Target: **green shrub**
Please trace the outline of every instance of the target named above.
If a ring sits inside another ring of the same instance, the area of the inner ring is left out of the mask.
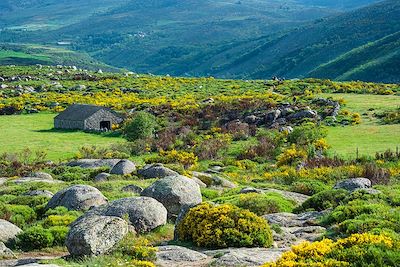
[[[44,204],[48,202],[49,198],[50,197],[42,196],[18,196],[11,201],[10,200],[10,204],[20,205],[24,205],[32,207]]]
[[[315,194],[323,191],[328,189],[327,185],[320,181],[312,180],[301,180],[292,184],[291,189],[291,191],[311,196]]]
[[[330,190],[326,190],[321,192],[314,195],[308,199],[299,207],[295,209],[296,212],[300,212],[309,210],[313,210],[320,211],[325,210],[329,208],[334,208],[340,205],[346,198],[349,194],[346,190],[341,190],[343,189],[337,190],[334,189]]]
[[[145,112],[137,112],[134,118],[126,123],[123,129],[123,133],[125,137],[127,140],[132,142],[139,139],[144,139],[152,137],[155,131],[157,124],[156,119],[152,114]]]
[[[243,209],[247,209],[254,213],[258,215],[263,215],[271,213],[284,212],[291,212],[294,207],[294,203],[284,198],[280,195],[275,193],[264,194],[254,193],[249,193],[247,194],[240,194],[228,197],[224,197],[212,200],[213,202],[221,204],[231,204]]]
[[[115,251],[125,256],[129,256],[136,260],[150,261],[154,261],[157,259],[156,254],[157,249],[151,246],[149,241],[143,237],[137,237],[133,234],[128,234],[120,243]]]
[[[177,234],[179,239],[183,241],[189,241],[194,242],[197,246],[206,247],[254,247],[252,246],[268,247],[272,245],[272,234],[269,226],[266,221],[253,213],[228,204],[216,206],[206,203],[190,209],[185,217],[177,224]]]
[[[34,210],[28,206],[18,205],[0,204],[0,218],[8,220],[13,223],[22,228],[25,224],[33,222],[36,218],[36,214]]]
[[[50,215],[44,220],[43,224],[45,227],[58,226],[67,226],[69,225],[78,218],[77,216],[69,215]]]
[[[48,230],[54,238],[53,245],[64,246],[67,234],[68,234],[69,228],[65,226],[53,226],[55,227],[50,227]]]
[[[17,236],[18,242],[17,240],[17,244],[21,249],[26,250],[31,250],[40,249],[53,246],[54,238],[52,234],[48,229],[44,229],[43,227],[39,226],[34,226],[29,228]]]
[[[318,140],[327,136],[327,129],[321,126],[318,126],[314,123],[310,122],[306,122],[299,126],[294,128],[294,129],[287,137],[287,141],[291,144],[295,144],[299,146],[305,147],[306,146],[314,143]]]

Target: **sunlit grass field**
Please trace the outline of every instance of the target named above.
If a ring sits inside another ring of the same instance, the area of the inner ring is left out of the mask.
[[[47,152],[47,158],[51,160],[60,160],[70,158],[84,145],[104,145],[119,142],[123,142],[123,139],[119,137],[111,137],[104,134],[94,134],[77,131],[57,131],[53,130],[53,119],[57,114],[45,113],[40,114],[4,116],[0,116],[0,123],[1,127],[0,134],[0,153],[9,152],[16,152],[28,148],[33,151],[39,150],[43,150]]]
[[[378,95],[343,94],[323,94],[324,97],[332,97],[336,99],[344,98],[346,105],[342,108],[354,112],[359,112],[362,116],[362,123],[358,125],[342,127],[329,127],[327,142],[332,146],[331,152],[335,154],[349,158],[356,158],[357,147],[360,156],[365,155],[373,156],[377,151],[382,152],[388,149],[395,150],[398,145],[400,149],[400,124],[390,125],[382,125],[379,120],[372,115],[375,113],[381,113],[385,111],[393,110],[400,106],[400,97],[393,95],[386,96]]]

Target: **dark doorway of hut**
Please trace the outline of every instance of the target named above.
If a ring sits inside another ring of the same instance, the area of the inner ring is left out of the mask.
[[[108,131],[112,130],[111,129],[111,122],[109,121],[101,121],[100,124],[100,129]]]

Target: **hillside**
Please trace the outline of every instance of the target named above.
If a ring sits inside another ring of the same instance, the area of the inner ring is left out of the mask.
[[[37,1],[18,1],[19,5],[10,3],[9,8],[0,13],[0,24],[3,28],[0,40],[6,42],[54,44],[60,41],[67,41],[72,44],[67,48],[87,52],[95,58],[114,66],[129,68],[137,72],[162,74],[187,75],[211,75],[230,76],[231,70],[218,72],[219,66],[223,66],[264,43],[278,34],[328,16],[332,16],[377,1],[375,0],[351,1],[336,1],[316,0],[312,1],[304,0],[272,1],[251,0],[203,1],[194,0],[182,1],[171,0],[165,1],[148,0],[144,1],[86,1],[83,5],[78,1],[35,0]],[[251,70],[244,70],[238,75],[243,76],[259,68],[252,63]]]
[[[0,44],[0,65],[33,65],[37,64],[48,65],[74,65],[83,68],[88,68],[94,70],[100,69],[112,71],[117,71],[118,69],[100,62],[92,58],[88,55],[84,53],[80,53],[62,48],[58,47],[45,46],[41,45],[15,44]]]
[[[357,80],[372,81],[395,82],[399,82],[400,64],[400,32],[393,34],[385,37],[377,41],[358,47],[330,62],[320,66],[308,74],[308,76],[319,78],[327,78],[339,80]]]
[[[383,38],[400,30],[400,1],[389,0],[341,15],[321,20],[311,25],[293,31],[274,40],[267,40],[256,48],[248,51],[244,55],[231,59],[229,63],[221,65],[212,65],[213,72],[221,76],[236,76],[241,77],[245,71],[249,77],[261,78],[276,75],[292,78],[312,75],[308,73],[321,65],[334,60],[351,50]],[[397,75],[387,79],[400,81]],[[220,57],[231,52],[227,49]],[[234,49],[246,51],[239,46]],[[326,77],[320,71],[319,77]],[[354,63],[348,60],[347,64],[351,65]],[[328,73],[327,77],[331,77]]]

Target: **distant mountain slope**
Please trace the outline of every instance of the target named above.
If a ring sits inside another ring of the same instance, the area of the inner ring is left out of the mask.
[[[33,65],[37,64],[50,65],[74,65],[78,67],[95,70],[100,69],[111,71],[118,71],[118,69],[107,65],[98,61],[83,53],[79,53],[61,48],[38,45],[18,44],[0,44],[0,65]]]
[[[28,0],[9,1],[10,10],[0,11],[0,25],[3,29],[0,35],[0,41],[5,42],[54,44],[58,41],[71,41],[70,49],[87,52],[95,58],[112,65],[129,68],[138,72],[150,72],[158,74],[189,75],[200,75],[217,74],[220,67],[261,45],[278,33],[302,26],[323,17],[336,15],[353,8],[378,1],[379,0],[349,0],[345,1],[321,0],[166,0]],[[244,77],[258,67],[254,65],[239,74]]]
[[[244,55],[233,58],[227,63],[223,65],[211,65],[212,72],[220,76],[233,76],[242,77],[244,73],[253,78],[265,78],[274,75],[283,76],[291,78],[297,77],[306,76],[313,70],[318,68],[320,65],[325,64],[356,48],[371,42],[378,40],[396,32],[400,31],[400,1],[396,0],[388,0],[368,7],[331,18],[321,20],[311,25],[293,31],[288,34],[276,39],[266,41],[261,45],[251,50],[245,49],[241,51],[247,51]],[[319,77],[324,77],[323,73],[319,72]],[[239,46],[234,49],[241,50]],[[223,52],[229,54],[229,50]]]
[[[320,66],[308,74],[308,76],[319,78],[321,77],[339,80],[354,80],[375,81],[388,82],[388,83],[400,81],[400,32],[387,36],[377,41],[358,47],[330,62]]]

